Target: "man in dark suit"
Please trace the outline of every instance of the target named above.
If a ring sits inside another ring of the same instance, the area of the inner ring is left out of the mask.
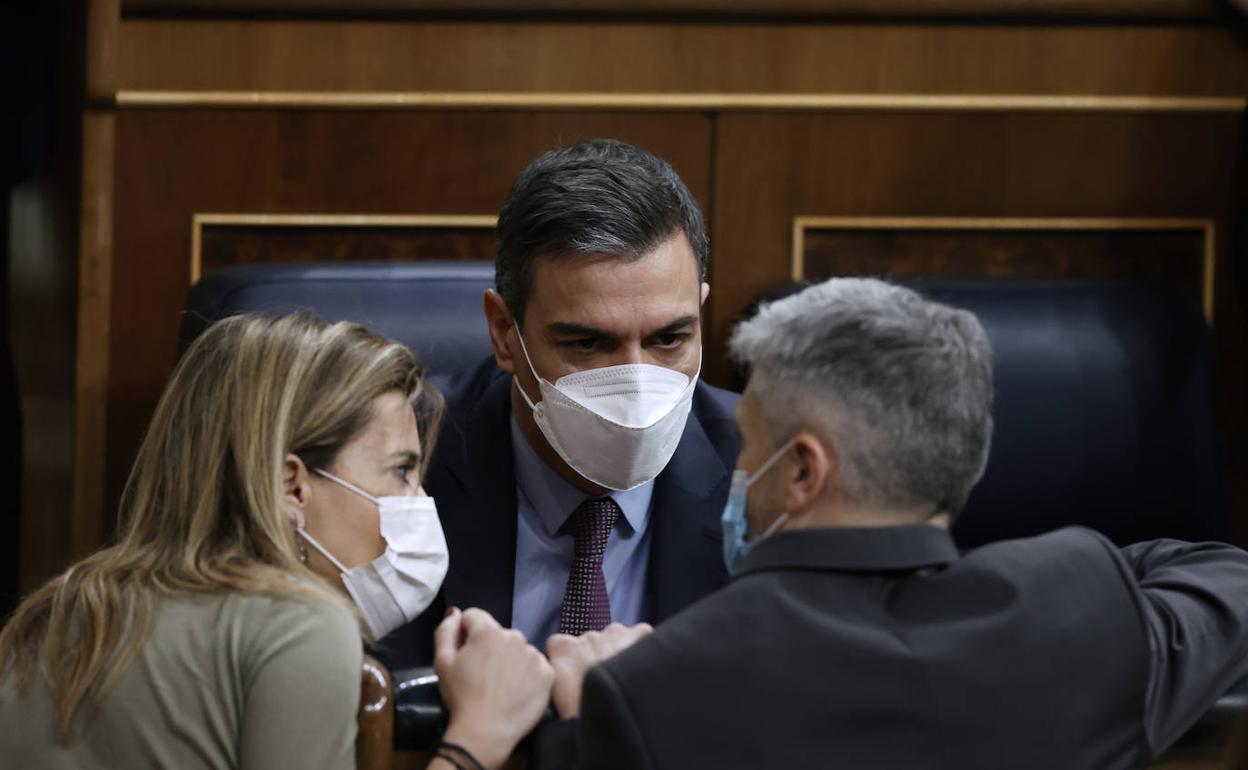
[[[732,416],[737,396],[699,381],[702,359],[701,308],[706,298],[707,237],[698,204],[670,165],[648,152],[619,142],[598,140],[552,152],[536,160],[520,175],[499,215],[495,291],[487,291],[483,304],[495,355],[449,387],[446,416],[424,485],[437,502],[451,557],[442,597],[421,619],[384,641],[386,661],[396,667],[430,659],[431,630],[446,606],[482,607],[504,625],[518,628],[539,648],[556,631],[575,634],[615,621],[630,624],[664,619],[725,583],[718,523],[739,444]]]
[[[613,658],[608,657],[643,634],[616,626],[583,637],[555,636],[548,647],[556,675],[552,696],[563,721],[542,729],[540,767],[645,768],[1115,768],[1142,767],[1179,737],[1248,666],[1248,554],[1229,545],[1155,541],[1120,550],[1097,533],[1075,527],[1032,539],[1000,542],[960,556],[947,530],[986,465],[992,425],[992,382],[989,345],[975,317],[876,280],[835,279],[768,306],[734,332],[730,348],[752,373],[736,414],[743,445],[724,516],[726,561],[733,565],[733,580]]]

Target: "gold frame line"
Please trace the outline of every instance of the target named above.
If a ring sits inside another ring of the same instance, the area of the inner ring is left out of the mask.
[[[209,213],[197,212],[191,216],[191,250],[190,283],[195,285],[202,276],[202,231],[204,227],[213,225],[239,227],[308,227],[388,228],[401,227],[428,228],[471,228],[488,229],[496,226],[497,217],[493,215],[450,215],[428,214],[405,215],[361,214],[287,214]]]
[[[1001,111],[1042,112],[1065,111],[1127,113],[1146,112],[1241,112],[1248,107],[1248,98],[1236,96],[1159,96],[1044,94],[787,93],[539,92],[382,92],[117,90],[111,106],[123,109],[184,108],[283,109],[500,109],[670,110],[721,111],[750,110],[801,111]]]
[[[799,282],[805,279],[805,234],[808,229],[849,230],[982,230],[1017,231],[1031,230],[1068,231],[1104,231],[1109,230],[1136,231],[1189,230],[1201,232],[1203,240],[1202,287],[1202,307],[1207,323],[1212,327],[1214,318],[1216,255],[1216,224],[1209,219],[1175,218],[1031,218],[1009,217],[861,217],[795,216],[792,224],[791,278]]]

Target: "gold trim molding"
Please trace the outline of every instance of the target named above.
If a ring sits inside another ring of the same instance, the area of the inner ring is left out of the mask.
[[[202,277],[202,231],[205,226],[256,227],[288,227],[391,228],[399,227],[420,228],[465,228],[490,229],[496,227],[497,217],[493,215],[448,215],[428,214],[406,215],[354,214],[278,214],[210,213],[197,212],[192,215],[190,281],[193,286]]]
[[[792,231],[791,273],[794,281],[805,280],[805,235],[807,230],[952,230],[975,231],[991,230],[1006,231],[1155,231],[1187,230],[1200,232],[1203,238],[1202,303],[1206,322],[1212,327],[1214,316],[1214,302],[1216,259],[1215,244],[1216,224],[1210,219],[1157,218],[1021,218],[999,217],[858,217],[798,216],[793,218]]]
[[[1240,112],[1248,108],[1248,98],[1171,96],[982,94],[635,93],[517,92],[350,92],[278,91],[171,91],[121,90],[115,94],[114,105],[121,109],[167,108],[292,109],[472,109],[487,110],[532,109],[711,111],[765,110],[770,111],[923,111],[1090,112],[1131,113]]]

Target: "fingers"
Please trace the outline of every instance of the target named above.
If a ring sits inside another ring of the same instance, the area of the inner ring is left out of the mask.
[[[554,634],[549,637],[546,644],[547,655],[553,658],[560,657],[568,653],[578,642],[578,638],[567,634]]]
[[[554,668],[546,656],[534,647],[526,644],[528,656],[530,664],[539,675],[540,679],[544,682],[544,689],[549,689],[549,685],[553,682],[555,672]]]
[[[434,632],[435,654],[435,668],[443,667],[451,663],[460,644],[460,636],[463,620],[463,614],[456,608],[452,607]]]
[[[609,636],[626,636],[632,638],[640,638],[650,633],[655,629],[648,623],[639,623],[632,626],[626,626],[620,623],[616,622],[610,624],[604,629],[603,633]]]
[[[492,628],[501,628],[500,624],[486,611],[478,608],[469,608],[463,612],[463,618],[462,622],[465,636],[470,637],[474,634]]]

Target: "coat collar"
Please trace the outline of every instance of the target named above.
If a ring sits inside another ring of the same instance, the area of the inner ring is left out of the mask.
[[[744,557],[735,577],[758,572],[780,570],[819,570],[872,572],[909,570],[949,564],[960,556],[948,529],[925,524],[868,528],[842,527],[798,530],[779,533],[761,542]]]

